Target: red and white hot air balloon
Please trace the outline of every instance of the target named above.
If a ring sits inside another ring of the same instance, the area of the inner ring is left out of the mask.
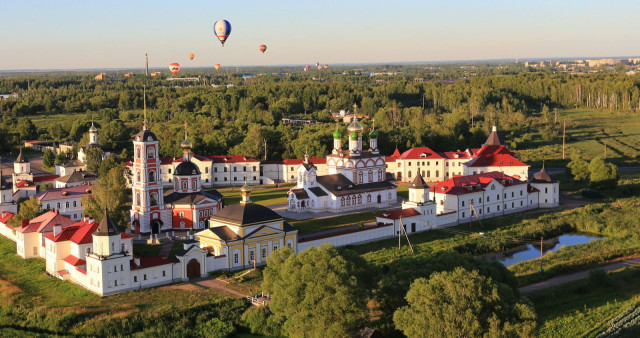
[[[171,63],[169,66],[169,68],[171,72],[174,76],[180,71],[180,64],[178,63]]]

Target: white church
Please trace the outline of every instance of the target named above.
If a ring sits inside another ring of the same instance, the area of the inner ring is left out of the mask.
[[[362,143],[363,126],[358,122],[356,117],[348,127],[349,140],[348,149],[342,149],[342,135],[338,129],[333,133],[334,143],[332,153],[327,155],[326,159],[327,175],[318,175],[318,170],[314,164],[309,162],[307,154],[303,163],[297,169],[297,186],[288,192],[288,211],[295,212],[334,212],[348,210],[360,210],[370,208],[385,208],[397,202],[396,186],[387,176],[385,161],[385,156],[380,154],[377,144],[378,134],[374,127],[369,134],[369,149],[364,151]]]

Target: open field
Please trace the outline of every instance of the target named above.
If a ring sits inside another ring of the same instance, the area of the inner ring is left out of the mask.
[[[360,225],[360,223],[375,222],[375,216],[384,213],[384,210],[373,210],[364,212],[328,218],[316,219],[294,220],[288,220],[293,226],[297,228],[300,234],[306,234],[353,225]]]
[[[607,143],[607,159],[620,166],[639,166],[640,152],[640,117],[639,113],[613,112],[607,110],[585,109],[560,110],[557,124],[553,126],[557,136],[552,142],[543,142],[539,132],[534,133],[534,140],[529,148],[516,151],[517,155],[524,161],[534,167],[541,167],[544,160],[547,167],[564,167],[568,161],[572,151],[577,151],[588,160],[597,156],[604,156],[604,144]],[[562,160],[562,120],[566,120],[566,160]],[[509,144],[509,138],[504,139]]]

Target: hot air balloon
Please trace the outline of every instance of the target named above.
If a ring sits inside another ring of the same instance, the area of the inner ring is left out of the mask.
[[[320,70],[322,69],[322,66],[321,65],[317,65],[317,69]]]
[[[214,67],[218,72],[221,67],[220,64],[215,64]]]
[[[231,32],[231,26],[229,22],[225,20],[219,20],[214,24],[213,29],[215,34],[222,44],[223,48],[226,40]]]
[[[180,71],[180,64],[176,63],[171,63],[169,66],[169,68],[171,72],[174,76]]]
[[[267,46],[263,44],[259,46],[259,50],[264,54],[264,53],[267,49]]]
[[[321,63],[317,62],[315,64],[316,67],[320,66],[320,64]]]
[[[304,70],[305,72],[309,70],[310,66],[308,65],[307,64],[304,68]]]
[[[323,69],[327,69],[330,67],[327,65],[322,66],[325,68]]]
[[[195,56],[193,53],[191,53],[187,56],[191,59],[189,60],[193,60]]]

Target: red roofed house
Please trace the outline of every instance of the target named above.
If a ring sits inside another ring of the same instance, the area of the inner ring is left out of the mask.
[[[88,194],[91,194],[93,187],[90,183],[89,184],[81,185],[64,188],[52,188],[39,193],[34,197],[40,201],[42,210],[50,210],[54,209],[61,214],[66,216],[78,222],[81,219],[83,211],[83,207],[81,203],[82,198]]]
[[[0,235],[2,235],[8,239],[9,239],[15,242],[16,230],[9,224],[9,220],[15,216],[15,214],[11,212],[5,211],[1,211],[0,214]]]
[[[412,182],[418,172],[427,181],[433,182],[445,180],[458,175],[470,175],[494,171],[499,171],[511,176],[515,176],[526,181],[528,177],[528,166],[517,159],[514,155],[503,143],[495,125],[487,140],[480,149],[469,149],[465,151],[437,152],[427,147],[414,147],[404,152],[397,158],[394,173],[396,179],[406,182]]]
[[[41,215],[30,220],[24,220],[23,224],[15,229],[16,233],[16,244],[17,254],[23,258],[31,258],[38,257],[45,258],[44,242],[45,244],[44,236],[53,232],[55,226],[59,226],[60,230],[65,228],[75,222],[67,217],[61,215],[56,211],[49,211]]]
[[[34,175],[30,169],[30,163],[26,156],[23,153],[22,148],[20,148],[19,154],[14,162],[14,170],[12,175],[13,185],[13,198],[15,202],[23,198],[27,198],[36,194],[39,186],[45,183],[52,183],[60,176],[47,174],[41,175]]]
[[[538,192],[528,192],[528,183],[500,172],[491,172],[466,176],[458,176],[436,184],[430,188],[430,199],[436,203],[436,214],[443,214],[453,212],[458,214],[458,220],[462,222],[469,221],[470,217],[487,218],[539,207],[538,202]]]

